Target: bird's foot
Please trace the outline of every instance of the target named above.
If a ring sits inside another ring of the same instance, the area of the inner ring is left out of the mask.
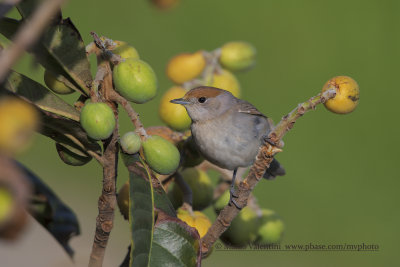
[[[236,201],[235,199],[234,201],[234,198],[238,198],[238,196],[235,191],[235,190],[231,188],[230,192],[230,196],[229,205],[234,204],[237,209],[241,210],[243,207],[240,206]]]

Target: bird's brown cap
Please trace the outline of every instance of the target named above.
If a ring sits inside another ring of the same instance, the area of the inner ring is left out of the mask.
[[[228,91],[213,87],[202,86],[190,90],[184,95],[183,99],[187,100],[192,98],[207,97],[205,98],[215,97]]]

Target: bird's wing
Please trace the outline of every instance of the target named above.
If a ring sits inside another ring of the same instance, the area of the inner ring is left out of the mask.
[[[239,100],[238,103],[238,112],[240,113],[244,113],[252,115],[261,116],[267,118],[267,116],[266,116],[258,110],[251,104],[248,102],[243,100]]]

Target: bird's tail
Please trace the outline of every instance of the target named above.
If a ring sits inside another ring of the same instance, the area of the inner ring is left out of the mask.
[[[269,180],[273,179],[277,176],[282,176],[286,174],[286,172],[282,165],[274,158],[269,167],[266,171],[263,177],[264,178]]]

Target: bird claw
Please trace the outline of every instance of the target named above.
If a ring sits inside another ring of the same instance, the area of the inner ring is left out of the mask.
[[[235,192],[235,191],[231,189],[230,192],[230,196],[229,205],[234,204],[237,209],[241,210],[243,207],[240,206],[234,199],[234,198],[238,198],[238,196]]]

